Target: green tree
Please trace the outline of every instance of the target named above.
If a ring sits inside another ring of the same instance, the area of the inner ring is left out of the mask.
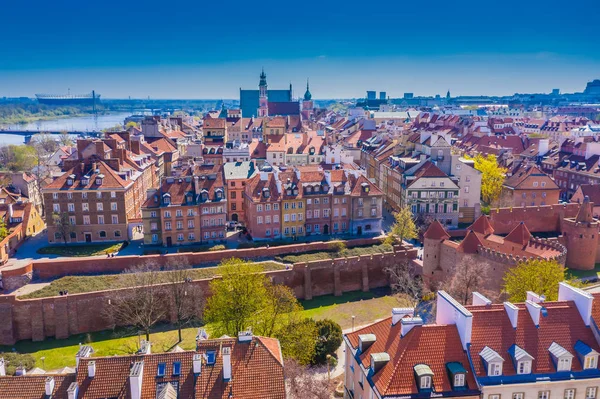
[[[418,233],[414,218],[409,207],[405,206],[400,209],[401,210],[394,214],[395,222],[384,242],[387,244],[393,245],[397,237],[401,244],[405,239],[408,240],[417,238]]]
[[[10,153],[10,160],[6,165],[8,169],[14,172],[23,171],[29,171],[38,164],[36,150],[34,147],[26,145],[12,145],[7,149]]]
[[[139,127],[138,123],[134,122],[135,121],[132,121],[128,122],[125,126],[125,130],[127,130],[133,127],[137,128]]]
[[[324,364],[327,360],[327,355],[334,355],[341,344],[343,339],[342,330],[339,324],[329,319],[316,321],[317,335],[315,349],[314,364]]]
[[[310,364],[314,361],[315,347],[318,335],[317,327],[315,321],[309,318],[290,320],[276,337],[280,342],[282,353],[284,358],[292,358],[302,365],[306,365]]]
[[[256,314],[266,306],[268,292],[267,287],[267,277],[261,273],[262,269],[257,265],[251,264],[238,259],[229,259],[222,262],[218,269],[218,273],[222,278],[213,280],[210,284],[210,290],[212,294],[207,301],[205,312],[205,320],[214,325],[213,331],[216,336],[226,335],[237,336],[238,332],[243,331],[252,326],[256,318]]]
[[[506,169],[498,165],[496,157],[492,154],[490,154],[485,157],[479,153],[474,159],[475,163],[475,169],[482,172],[481,193],[481,197],[485,204],[490,204],[499,198],[502,190],[502,186],[505,178]]]
[[[0,218],[0,241],[2,241],[7,236],[9,232],[5,221],[4,218]]]
[[[547,300],[554,301],[558,299],[558,289],[559,283],[567,279],[566,268],[554,260],[532,259],[520,263],[508,270],[504,276],[504,290],[512,302],[523,302],[527,299],[526,291],[532,291],[541,295],[545,295]]]
[[[56,233],[58,233],[63,241],[66,246],[70,235],[74,230],[74,225],[70,223],[69,216],[66,212],[61,213],[54,213],[52,217]]]

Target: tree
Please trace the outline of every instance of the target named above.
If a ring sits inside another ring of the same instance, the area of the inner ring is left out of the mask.
[[[501,193],[506,171],[506,169],[499,166],[497,162],[497,158],[492,154],[490,154],[485,157],[479,153],[474,159],[475,169],[479,170],[482,174],[481,189],[481,196],[484,203],[489,205],[499,197]]]
[[[311,364],[314,360],[316,342],[318,335],[316,324],[314,320],[307,318],[302,319],[298,318],[294,318],[284,325],[284,326],[275,337],[279,339],[283,356],[285,358],[292,358],[302,365],[306,365]]]
[[[267,292],[266,300],[261,309],[256,316],[256,320],[253,325],[253,331],[259,335],[270,336],[275,336],[283,329],[285,329],[286,319],[297,315],[302,309],[291,288],[280,284],[271,284],[269,281],[266,286]]]
[[[166,319],[168,312],[168,299],[167,291],[161,283],[160,268],[156,264],[149,263],[143,266],[127,269],[120,277],[122,286],[131,288],[113,291],[105,315],[113,326],[131,326],[144,332],[147,340],[149,342],[151,328],[160,321]]]
[[[70,146],[74,145],[74,143],[71,137],[67,131],[64,131],[60,133],[60,135],[58,143],[62,146]]]
[[[315,355],[314,364],[324,364],[327,360],[327,355],[335,355],[343,340],[342,330],[339,324],[329,319],[325,319],[316,321],[317,335],[317,339],[315,347]]]
[[[70,236],[73,231],[74,233],[75,226],[70,222],[68,213],[64,212],[62,213],[54,213],[52,217],[53,221],[53,226],[55,227],[55,231],[60,237],[64,242],[65,246],[66,245]]]
[[[399,211],[394,214],[395,222],[384,242],[393,246],[396,236],[402,245],[404,239],[407,240],[417,238],[418,234],[414,218],[409,207],[405,206],[400,209]]]
[[[32,146],[24,145],[10,145],[7,149],[8,154],[5,155],[5,158],[7,158],[7,162],[5,164],[9,170],[13,172],[26,171],[30,171],[37,163],[37,159],[36,150]]]
[[[139,127],[138,123],[134,122],[135,121],[132,121],[128,122],[125,126],[125,130],[128,130],[133,127],[137,128]]]
[[[0,241],[2,241],[7,236],[9,232],[4,218],[0,218]]]
[[[512,302],[524,302],[527,298],[526,291],[532,291],[540,295],[545,295],[548,301],[554,301],[558,299],[558,287],[559,283],[567,279],[566,268],[555,260],[535,259],[531,259],[524,262],[520,262],[506,272],[503,279],[504,283],[504,290]]]
[[[261,273],[262,269],[259,265],[251,264],[238,259],[228,259],[219,264],[218,273],[222,278],[211,281],[210,288],[212,295],[208,298],[205,311],[205,319],[214,325],[214,334],[218,336],[224,335],[237,336],[238,332],[243,331],[252,326],[258,312],[264,308],[268,294],[266,276]]]
[[[292,359],[285,359],[285,380],[287,396],[288,399],[330,399],[334,388],[334,384],[326,378],[323,378],[312,370]]]
[[[411,267],[409,261],[405,259],[397,262],[390,266],[383,268],[384,272],[388,274],[390,278],[390,285],[393,293],[398,294],[405,294],[415,303],[418,301],[422,293],[422,282],[419,276],[416,276],[415,272]]]
[[[182,342],[182,327],[192,322],[192,321],[201,319],[204,300],[203,292],[198,285],[192,283],[194,275],[193,270],[183,263],[176,262],[169,265],[166,269],[164,282],[168,283],[167,289],[171,297],[173,309],[175,313],[179,342]]]
[[[488,276],[489,265],[473,256],[465,256],[463,259],[454,269],[448,285],[447,291],[464,306],[471,303],[473,291],[481,291]]]
[[[417,228],[419,238],[422,238],[425,233],[431,224],[434,220],[432,216],[428,214],[419,213],[415,219],[415,223]]]

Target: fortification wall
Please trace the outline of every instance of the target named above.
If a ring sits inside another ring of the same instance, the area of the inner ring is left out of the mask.
[[[35,261],[23,266],[6,268],[1,270],[4,286],[7,291],[11,291],[25,285],[33,278],[43,280],[48,280],[70,275],[80,275],[111,274],[120,273],[127,269],[143,266],[148,263],[156,264],[162,267],[176,263],[181,263],[191,266],[195,266],[210,263],[218,263],[225,259],[232,258],[250,259],[269,258],[281,255],[328,250],[332,242],[320,242],[314,242],[281,246],[217,251],[178,253],[159,255],[119,256],[114,258],[92,257]],[[378,244],[382,241],[377,238],[364,238],[343,241],[348,248]]]
[[[505,208],[493,209],[490,213],[490,222],[495,231],[495,234],[508,234],[518,224],[523,221],[526,225],[530,232],[558,232],[562,231],[561,223],[564,218],[568,218],[575,217],[581,204],[573,203],[561,204],[540,206],[512,208]]]
[[[21,300],[12,295],[0,297],[0,345],[13,345],[17,340],[29,339],[40,341],[47,337],[66,338],[71,335],[107,329],[111,327],[104,315],[110,299],[115,291],[98,292],[37,299]],[[291,269],[285,270],[265,272],[273,282],[288,285],[299,299],[310,299],[315,296],[331,294],[340,295],[344,292],[359,290],[367,291],[371,289],[390,285],[384,268],[404,259],[416,259],[417,249],[410,249],[404,251],[373,255],[316,261],[305,263],[295,263]],[[201,286],[205,295],[209,295],[209,286],[211,279],[203,279],[191,283]]]

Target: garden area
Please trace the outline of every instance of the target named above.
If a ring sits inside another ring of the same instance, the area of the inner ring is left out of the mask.
[[[139,335],[130,329],[118,329],[78,335],[63,340],[49,339],[40,342],[22,341],[11,347],[0,347],[0,352],[13,352],[32,356],[36,366],[48,371],[62,368],[75,366],[75,355],[79,349],[79,344],[90,344],[94,349],[94,357],[133,354],[138,349],[140,340],[145,338],[143,334]],[[299,312],[301,317],[317,320],[329,319],[338,323],[343,329],[352,328],[352,315],[355,315],[355,328],[389,316],[393,307],[410,306],[389,293],[389,289],[382,289],[369,292],[350,292],[338,297],[330,295],[320,297],[300,303],[304,309]],[[186,350],[194,350],[196,342],[195,338],[201,323],[182,329],[182,341],[178,343],[178,332],[175,326],[168,324],[162,324],[153,328],[150,339],[152,343],[152,353],[166,352],[173,349],[176,345]],[[210,323],[203,326],[212,337],[213,328]],[[29,366],[33,367],[30,357],[27,356]]]
[[[273,257],[275,260],[280,262],[287,263],[308,262],[318,260],[324,260],[363,255],[379,254],[393,251],[393,247],[388,244],[382,244],[358,247],[348,248],[341,242],[335,242],[330,245],[330,250],[324,251],[301,253],[303,254],[290,254]]]
[[[63,256],[66,257],[81,257],[105,255],[109,254],[116,253],[124,247],[125,243],[113,243],[92,244],[78,245],[73,244],[65,245],[56,245],[44,247],[37,250],[38,254]]]
[[[71,294],[94,292],[112,289],[127,288],[128,284],[132,280],[122,278],[123,274],[110,274],[102,275],[68,276],[56,279],[49,284],[38,290],[19,297],[21,299],[29,299],[50,297],[59,295],[61,291],[66,291]],[[190,276],[193,280],[211,278],[217,274],[217,267],[200,268],[190,269]],[[272,262],[262,262],[258,263],[264,271],[282,270],[286,267],[280,263]],[[157,275],[163,279],[158,281],[166,283],[170,281],[168,274],[173,272],[165,271]]]

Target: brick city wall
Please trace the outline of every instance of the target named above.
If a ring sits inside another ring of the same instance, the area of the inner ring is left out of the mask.
[[[11,345],[20,340],[29,339],[40,341],[47,337],[66,338],[71,335],[103,330],[112,328],[103,315],[113,291],[98,292],[37,299],[20,300],[13,296],[0,296],[0,345]],[[329,294],[340,295],[344,292],[359,290],[367,291],[374,288],[388,286],[389,282],[384,268],[403,259],[415,259],[417,254],[416,248],[404,251],[345,258],[298,263],[288,270],[271,271],[266,273],[274,282],[284,284],[292,288],[299,299],[310,299],[316,296]],[[210,278],[193,282],[201,287],[206,295],[209,291]]]
[[[561,223],[564,218],[571,218],[576,216],[581,204],[573,203],[561,204],[541,206],[513,208],[505,208],[495,209],[490,212],[490,222],[495,231],[495,234],[507,234],[518,224],[523,221],[531,233],[540,232],[560,232],[562,227]]]
[[[244,259],[271,258],[275,256],[325,250],[329,249],[332,242],[315,242],[289,245],[266,248],[266,247],[217,251],[210,251],[194,253],[177,253],[162,255],[122,256],[111,258],[97,257],[70,259],[36,261],[18,268],[8,268],[1,270],[5,290],[11,291],[24,285],[32,278],[41,280],[47,280],[70,275],[85,275],[119,273],[127,269],[138,267],[148,263],[154,263],[162,267],[175,263],[181,263],[192,266],[208,263],[218,263],[223,260],[234,257]],[[377,238],[365,238],[344,241],[348,248],[378,244],[382,241]]]

